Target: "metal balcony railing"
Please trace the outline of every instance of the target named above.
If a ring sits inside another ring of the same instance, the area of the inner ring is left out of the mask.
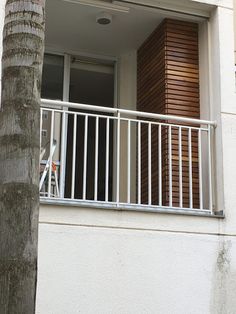
[[[180,211],[206,213],[212,214],[214,206],[213,179],[213,142],[215,123],[210,121],[127,110],[95,106],[43,99],[41,108],[40,137],[41,148],[40,163],[41,174],[40,181],[40,192],[41,200],[53,202],[80,204],[84,206],[90,206],[158,211]]]

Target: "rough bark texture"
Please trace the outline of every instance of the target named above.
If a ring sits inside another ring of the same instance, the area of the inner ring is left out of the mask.
[[[21,314],[35,313],[35,301],[37,270],[37,243],[39,196],[39,133],[40,99],[41,77],[44,45],[45,5],[45,0],[6,0],[3,39],[2,76],[2,105],[0,113],[0,314]]]

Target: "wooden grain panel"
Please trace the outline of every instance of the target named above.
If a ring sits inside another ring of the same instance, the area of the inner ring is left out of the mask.
[[[137,88],[137,106],[139,110],[157,113],[174,115],[195,118],[200,118],[199,91],[198,36],[198,25],[194,23],[170,19],[165,19],[144,42],[138,51]],[[168,131],[168,127],[162,127],[162,152],[158,152],[158,126],[152,128],[152,197],[152,204],[158,204],[158,154],[161,153],[162,163],[162,183],[163,189],[162,193],[163,205],[169,205],[169,188]],[[178,130],[172,127],[172,164],[173,184],[172,188],[173,196],[173,206],[179,206],[179,153]],[[147,126],[142,125],[141,132],[141,139],[142,147],[141,151],[142,169],[142,203],[148,203],[148,130]],[[182,130],[182,152],[183,201],[184,207],[189,207],[189,166],[188,143],[188,135],[187,130]],[[197,131],[192,131],[192,163],[193,199],[194,207],[199,207],[198,148],[198,135]]]

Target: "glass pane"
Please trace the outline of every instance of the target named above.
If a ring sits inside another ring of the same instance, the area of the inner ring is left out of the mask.
[[[41,97],[44,98],[58,100],[62,100],[63,96],[63,81],[64,61],[64,57],[62,56],[53,55],[49,54],[45,54],[44,57],[43,71],[42,78],[42,82]]]
[[[109,107],[113,107],[114,99],[114,64],[103,64],[90,61],[72,59],[70,75],[70,101],[80,103],[95,105]]]

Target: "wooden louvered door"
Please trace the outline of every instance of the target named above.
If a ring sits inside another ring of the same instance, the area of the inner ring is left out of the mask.
[[[169,19],[165,19],[148,38],[138,50],[137,94],[138,110],[156,113],[166,114],[192,118],[200,118],[199,89],[198,32],[198,25],[195,23]],[[179,162],[178,139],[178,129],[173,127],[171,139],[172,141],[172,182],[173,201],[172,206],[179,206]],[[167,128],[162,127],[162,205],[169,206],[169,176],[168,143]],[[189,134],[186,128],[182,133],[183,207],[189,207],[189,163],[188,146]],[[157,160],[158,156],[158,128],[153,128],[152,133],[152,204],[158,204],[158,164]],[[142,164],[141,171],[142,183],[141,187],[142,193],[142,203],[147,203],[148,188],[147,181],[148,158],[147,139],[147,129],[142,125],[141,135],[142,147]],[[193,130],[191,134],[192,150],[193,201],[193,207],[197,208],[199,205],[198,182],[198,145],[197,134]]]

